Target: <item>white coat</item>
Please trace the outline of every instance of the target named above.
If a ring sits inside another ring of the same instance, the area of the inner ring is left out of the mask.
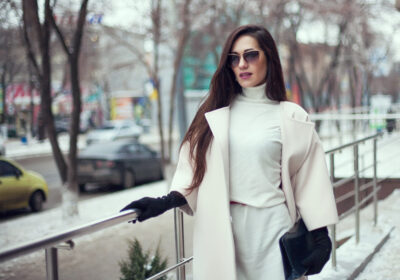
[[[224,107],[204,114],[214,137],[210,145],[206,156],[207,168],[201,185],[189,194],[187,189],[192,182],[193,170],[189,157],[189,148],[187,143],[183,145],[180,151],[178,163],[170,188],[183,194],[189,203],[181,208],[189,215],[195,215],[193,243],[193,272],[194,280],[236,280],[234,244],[230,219],[229,180],[229,153],[228,140],[229,118],[230,107]],[[290,102],[280,102],[281,120],[282,156],[281,169],[282,189],[286,198],[286,202],[293,224],[300,214],[309,230],[337,223],[338,217],[333,191],[325,160],[325,155],[313,123],[309,121],[308,115],[300,106]]]

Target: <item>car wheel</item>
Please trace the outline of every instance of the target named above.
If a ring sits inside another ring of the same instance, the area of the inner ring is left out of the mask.
[[[125,171],[124,173],[123,180],[123,185],[122,183],[123,189],[127,189],[134,186],[135,184],[135,179],[133,173],[129,171]]]
[[[84,183],[80,183],[82,184],[78,184],[79,190],[81,193],[85,192],[86,190],[86,184]]]
[[[32,195],[29,202],[30,207],[33,212],[38,212],[38,211],[42,210],[44,198],[41,192],[39,191],[37,191],[32,194]]]

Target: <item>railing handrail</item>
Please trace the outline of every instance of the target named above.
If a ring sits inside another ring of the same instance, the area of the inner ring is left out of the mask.
[[[324,152],[328,155],[337,151],[343,150],[345,148],[351,147],[356,145],[369,140],[372,139],[376,138],[384,134],[382,132],[378,132],[378,133],[362,138],[346,144],[344,144],[340,146],[330,149]]]
[[[400,114],[398,113],[381,113],[377,114],[373,113],[360,114],[344,113],[320,113],[318,114],[310,114],[310,118],[312,121],[319,120],[335,121],[340,120],[371,120],[396,119],[400,119]]]
[[[105,219],[98,220],[85,224],[86,225],[77,226],[71,229],[62,231],[58,233],[46,236],[35,241],[31,241],[19,246],[12,247],[0,252],[0,262],[9,260],[17,257],[23,255],[28,254],[41,249],[45,249],[71,240],[72,239],[110,227],[114,225],[133,220],[137,218],[138,212],[134,210],[128,210],[109,217]]]

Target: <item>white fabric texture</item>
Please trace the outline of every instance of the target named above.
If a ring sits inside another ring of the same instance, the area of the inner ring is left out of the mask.
[[[287,209],[286,205],[283,203],[272,207],[260,208],[237,204],[232,204],[230,207],[232,219],[232,227],[235,246],[236,266],[237,280],[255,280],[266,279],[283,280],[285,279],[282,260],[279,245],[279,238],[293,225]]]
[[[282,147],[280,125],[280,109],[279,102],[268,99],[265,95],[265,84],[257,87],[243,89],[243,93],[239,95],[231,106],[229,134],[230,176],[230,200],[257,207],[270,207],[284,202],[285,198],[284,194],[280,187],[281,181],[281,151]]]

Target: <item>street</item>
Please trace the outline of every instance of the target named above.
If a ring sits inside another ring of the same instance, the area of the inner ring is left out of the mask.
[[[54,160],[52,155],[42,155],[44,156],[14,160],[27,170],[31,170],[36,172],[42,175],[45,179],[48,185],[49,189],[49,194],[48,198],[43,207],[43,211],[58,207],[61,203],[62,183]],[[83,200],[99,196],[105,193],[109,193],[115,190],[104,188],[94,188],[97,186],[88,185],[88,191],[79,195],[79,200]],[[12,219],[30,213],[30,209],[18,209],[1,214],[0,218],[2,221]]]

